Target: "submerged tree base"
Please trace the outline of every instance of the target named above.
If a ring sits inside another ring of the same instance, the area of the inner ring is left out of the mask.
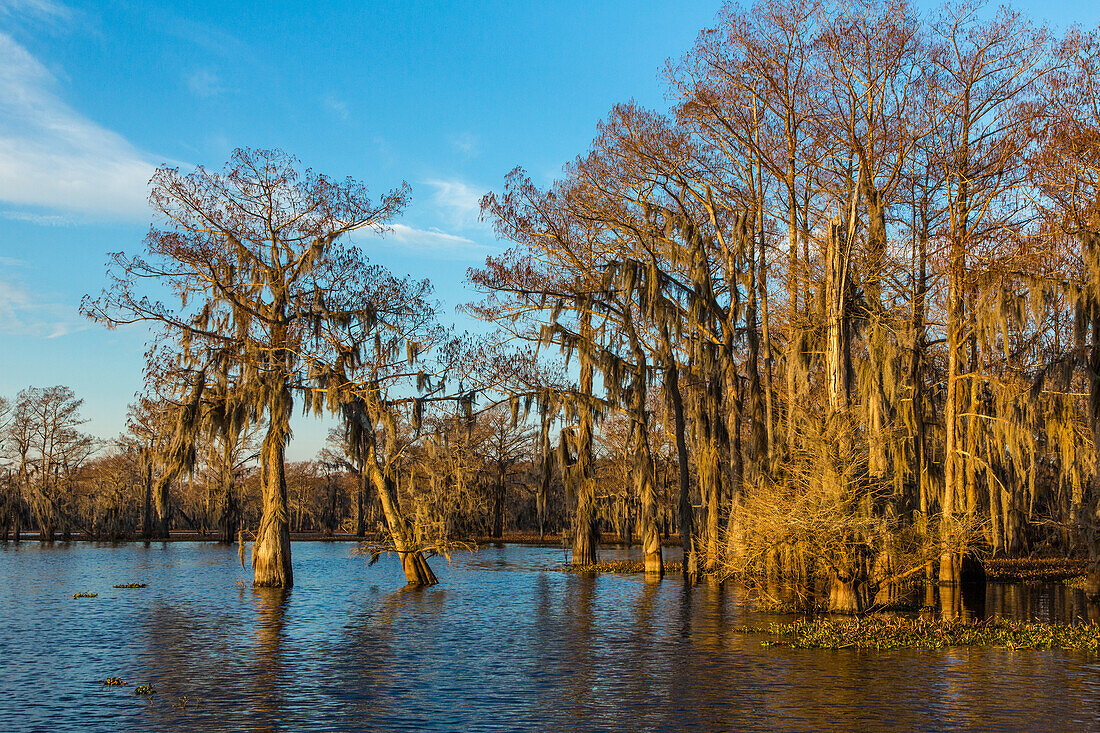
[[[1014,649],[1062,649],[1100,653],[1100,624],[1052,624],[995,619],[975,622],[956,620],[931,620],[915,618],[871,618],[845,619],[805,619],[783,624],[774,623],[761,627],[743,627],[738,630],[743,633],[768,635],[772,638],[763,641],[761,645],[805,649],[827,648],[832,649],[938,649],[948,647],[986,646]]]

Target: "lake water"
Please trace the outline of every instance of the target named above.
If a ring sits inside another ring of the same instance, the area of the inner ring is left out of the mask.
[[[561,549],[517,546],[485,547],[475,554],[431,562],[442,584],[428,589],[407,589],[394,557],[370,566],[345,543],[295,543],[295,587],[289,592],[252,589],[233,548],[201,543],[42,546],[26,542],[0,548],[0,730],[376,730],[380,731],[911,730],[968,729],[1100,730],[1100,659],[1074,653],[973,648],[936,651],[835,651],[762,648],[759,637],[738,634],[737,627],[768,620],[750,610],[738,588],[705,582],[689,588],[675,575],[653,584],[638,576],[582,576],[555,571],[566,558]],[[1058,587],[988,586],[963,598],[971,614],[996,613],[1051,619],[1082,617],[1086,612],[1080,594]],[[118,676],[127,684],[111,689],[95,680]],[[149,699],[133,694],[140,683],[158,691]],[[603,550],[602,559],[626,558],[627,550]],[[148,583],[145,589],[112,589],[125,582]],[[73,599],[79,591],[99,592],[97,598]]]

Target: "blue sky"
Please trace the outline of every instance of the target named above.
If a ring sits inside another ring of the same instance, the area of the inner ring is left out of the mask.
[[[140,387],[145,335],[141,328],[108,331],[82,320],[76,310],[82,296],[102,288],[107,251],[137,251],[149,223],[145,185],[154,166],[164,164],[221,166],[235,146],[283,148],[316,169],[337,177],[354,176],[380,193],[406,180],[413,186],[413,202],[388,238],[368,243],[372,259],[400,273],[431,278],[447,311],[468,298],[462,287],[465,270],[499,248],[490,230],[478,221],[478,199],[518,164],[544,185],[589,144],[596,124],[615,103],[633,98],[645,106],[665,107],[659,72],[667,58],[680,56],[721,6],[716,0],[547,2],[276,2],[272,3],[0,0],[0,395],[11,397],[23,387],[67,384],[86,400],[87,430],[109,438],[122,428],[126,404]],[[1090,2],[1016,4],[1049,23],[1100,24],[1100,5]],[[323,441],[324,426],[298,419],[291,458],[309,457]]]

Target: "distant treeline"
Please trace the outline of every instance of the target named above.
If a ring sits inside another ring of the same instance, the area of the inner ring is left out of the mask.
[[[246,435],[228,459],[215,445],[203,445],[193,469],[171,478],[156,453],[157,437],[147,429],[153,410],[149,403],[131,405],[127,432],[113,439],[101,439],[81,432],[83,402],[68,387],[26,388],[13,399],[0,398],[0,540],[32,539],[46,541],[80,539],[110,541],[165,538],[169,532],[183,532],[228,542],[237,541],[239,528],[258,525],[261,507],[255,434]],[[438,425],[436,431],[448,449],[415,451],[401,465],[400,498],[422,522],[440,523],[442,535],[458,540],[499,537],[510,532],[556,540],[569,521],[563,485],[556,479],[549,488],[549,509],[540,525],[535,494],[540,478],[532,427],[514,423],[502,407],[469,425]],[[368,539],[386,536],[385,520],[377,495],[342,449],[341,431],[333,430],[327,447],[312,460],[286,462],[285,472],[291,533],[343,534]],[[629,481],[631,455],[626,444],[628,425],[612,420],[601,427],[598,472],[601,478],[600,516],[603,531],[632,542],[636,512]],[[667,446],[658,452],[662,527],[666,538],[675,531],[675,464]],[[158,504],[157,493],[167,493]]]

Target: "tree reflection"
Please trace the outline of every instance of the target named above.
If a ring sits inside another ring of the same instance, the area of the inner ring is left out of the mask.
[[[256,644],[254,653],[255,683],[255,711],[273,725],[281,718],[285,707],[284,686],[281,682],[283,667],[282,655],[283,633],[286,620],[286,609],[292,591],[282,588],[253,588],[253,594],[256,637]]]

